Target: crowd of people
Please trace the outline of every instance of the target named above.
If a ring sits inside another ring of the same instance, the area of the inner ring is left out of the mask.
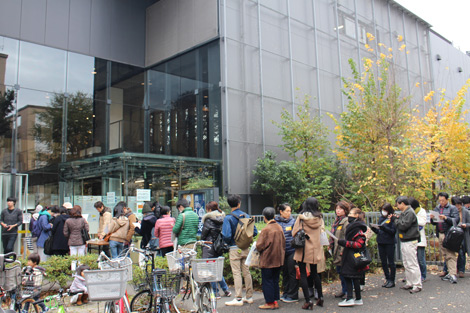
[[[377,224],[365,222],[365,212],[346,201],[339,201],[335,206],[335,219],[331,226],[331,231],[326,231],[323,216],[316,198],[310,196],[300,205],[296,219],[292,214],[292,207],[287,203],[279,205],[277,216],[275,208],[267,207],[262,212],[266,226],[260,233],[254,225],[253,237],[257,236],[256,249],[259,254],[263,294],[266,302],[259,309],[279,309],[279,301],[290,303],[299,301],[300,287],[305,301],[301,309],[312,309],[314,305],[322,307],[324,303],[321,275],[326,269],[326,258],[330,256],[341,281],[341,289],[334,296],[340,298],[339,307],[364,305],[361,293],[365,283],[365,274],[369,268],[367,262],[358,263],[357,258],[370,259],[367,248],[368,240],[375,234],[384,275],[383,288],[394,288],[396,284],[395,250],[399,239],[405,275],[404,283],[400,288],[413,294],[421,291],[426,280],[426,241],[425,226],[429,222],[435,226],[435,232],[439,242],[440,255],[444,258],[445,264],[441,277],[444,282],[457,283],[458,278],[464,277],[466,256],[470,250],[470,196],[450,197],[444,192],[438,194],[438,203],[430,217],[417,200],[411,197],[399,196],[394,204],[386,203],[380,208],[380,217]],[[109,255],[115,259],[129,245],[135,232],[142,236],[141,248],[156,249],[162,257],[173,250],[175,245],[192,248],[193,243],[197,241],[199,218],[186,199],[181,199],[175,204],[179,213],[176,219],[171,216],[171,209],[156,202],[143,204],[142,219],[138,221],[135,215],[125,202],[119,202],[112,210],[99,201],[93,205],[99,213],[98,238],[109,242]],[[216,242],[220,235],[228,248],[228,256],[234,281],[235,298],[224,303],[228,306],[242,306],[246,303],[253,303],[253,284],[247,260],[250,250],[249,246],[240,247],[235,238],[240,219],[251,218],[248,214],[241,210],[241,196],[231,195],[226,199],[232,211],[227,215],[220,209],[218,203],[213,201],[206,204],[206,213],[202,218],[201,240]],[[88,222],[83,218],[81,206],[65,203],[61,206],[42,207],[38,204],[31,220],[30,229],[35,239],[38,258],[33,260],[38,264],[49,257],[44,251],[45,240],[52,236],[53,241],[52,255],[84,255],[86,244],[83,239],[82,229],[89,231]],[[18,228],[23,222],[21,210],[15,208],[16,199],[8,197],[7,208],[1,212],[0,221],[4,254],[12,251],[16,240]],[[459,227],[464,233],[461,244],[456,249],[446,246],[445,240],[453,226]],[[217,283],[211,284],[218,299],[232,295],[224,279]],[[212,246],[202,248],[202,258],[214,258],[223,254]],[[76,272],[74,285],[81,286],[82,273]],[[325,254],[324,245],[328,245],[329,254]],[[298,238],[303,238],[302,244],[298,244]],[[284,277],[280,286],[280,274]],[[243,282],[246,290],[243,297]]]

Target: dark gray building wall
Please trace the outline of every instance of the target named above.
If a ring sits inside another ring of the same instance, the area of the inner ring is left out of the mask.
[[[137,1],[121,0],[0,0],[0,35],[53,47],[106,59],[139,66],[144,66],[145,60],[145,16],[147,7],[157,0],[141,0]]]

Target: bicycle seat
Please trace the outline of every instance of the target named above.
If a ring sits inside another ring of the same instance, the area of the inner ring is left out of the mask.
[[[156,269],[152,272],[156,275],[159,276],[166,274],[166,270],[164,269]]]

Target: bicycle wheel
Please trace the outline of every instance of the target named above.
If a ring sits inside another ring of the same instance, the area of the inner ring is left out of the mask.
[[[130,305],[130,308],[132,312],[152,312],[153,296],[150,290],[143,290],[136,294],[133,298]]]
[[[19,308],[18,312],[25,313],[38,313],[40,312],[39,308],[37,304],[34,304],[35,300],[31,298],[27,298],[20,302],[20,303],[18,307]]]
[[[216,312],[216,300],[212,293],[213,293],[212,288],[210,283],[204,283],[200,288],[199,305],[198,305],[200,313],[212,313]]]

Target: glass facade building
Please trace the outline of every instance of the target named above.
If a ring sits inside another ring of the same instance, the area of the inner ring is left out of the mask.
[[[135,189],[151,189],[153,198],[165,202],[174,197],[177,190],[191,177],[203,176],[212,178],[220,185],[221,142],[220,95],[220,66],[218,42],[211,42],[152,67],[145,68],[102,59],[0,36],[4,65],[4,81],[0,87],[3,103],[11,103],[18,109],[16,117],[12,114],[3,117],[10,130],[2,135],[0,149],[1,171],[9,173],[14,168],[20,173],[29,173],[29,207],[34,207],[35,203],[60,203],[64,198],[76,203],[75,197],[103,195],[113,191],[117,201],[135,195]],[[15,157],[12,162],[12,139],[15,118],[17,122],[17,141]]]

